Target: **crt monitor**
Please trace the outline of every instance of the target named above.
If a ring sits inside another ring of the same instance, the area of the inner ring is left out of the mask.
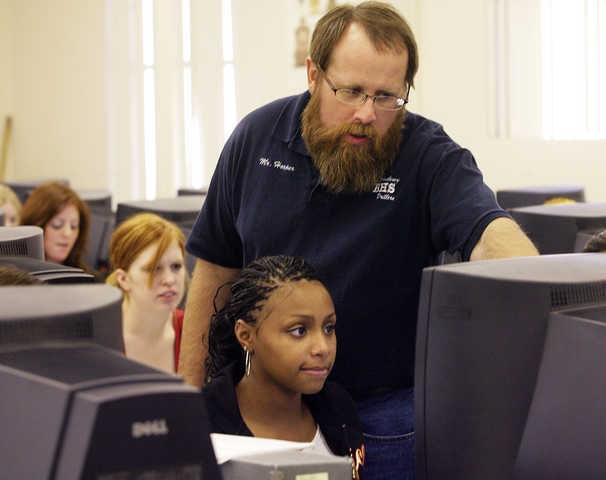
[[[69,186],[69,180],[65,179],[57,178],[49,178],[45,179],[40,179],[20,181],[8,181],[2,182],[11,188],[16,194],[21,202],[21,203],[25,203],[30,194],[35,188],[44,183],[51,182],[57,182],[67,186]]]
[[[110,192],[105,190],[76,190],[76,192],[79,196],[88,206],[92,213],[96,213],[102,215],[111,215],[112,211],[112,197]]]
[[[15,268],[24,271],[41,282],[47,284],[63,284],[86,283],[95,283],[95,276],[81,269],[82,268],[73,267],[23,256],[6,257],[0,256],[0,266]]]
[[[127,359],[123,354],[121,315],[121,295],[118,289],[105,285],[0,287],[0,390],[2,394],[0,405],[0,461],[2,478],[65,480],[114,480],[128,478],[166,478],[200,480],[221,480],[209,437],[207,417],[200,391],[186,385],[177,377]]]
[[[606,254],[569,254],[462,263],[428,268],[423,272],[418,315],[415,373],[416,464],[418,480],[529,480],[606,478],[603,447],[606,443],[603,408],[606,403],[606,370],[602,368],[606,342]],[[557,475],[553,470],[566,465]]]
[[[570,253],[578,251],[577,237],[592,232],[606,228],[606,202],[590,202],[586,203],[551,205],[540,205],[510,209],[510,213],[535,244],[541,254],[549,254]]]
[[[204,186],[206,187],[198,188],[190,188],[186,187],[180,188],[178,189],[177,194],[179,196],[186,196],[190,195],[199,196],[203,196],[207,195],[208,191],[208,186]]]
[[[554,202],[562,203],[562,201],[577,202],[585,202],[585,196],[584,187],[577,185],[555,185],[551,186],[526,187],[511,189],[503,189],[496,192],[497,201],[502,208],[508,209]]]
[[[0,227],[0,257],[11,256],[18,256],[29,257],[35,259],[44,260],[45,256],[44,251],[43,231],[40,227],[34,226],[17,226],[15,227]]]
[[[0,349],[0,390],[3,398],[0,404],[0,462],[3,478],[20,479],[79,480],[162,479],[221,480],[209,436],[208,420],[200,391],[183,383],[180,378],[148,367],[128,359],[121,354],[92,344],[64,342],[41,345],[26,345],[19,348]]]
[[[36,344],[51,341],[83,341],[95,343],[105,347],[123,352],[124,346],[122,335],[122,315],[121,311],[122,297],[120,290],[105,284],[89,284],[85,285],[51,285],[0,287],[0,349],[17,347],[21,345]]]
[[[146,212],[154,213],[168,220],[180,225],[193,223],[197,216],[203,204],[204,200],[204,196],[179,196],[181,197],[163,199],[122,202],[118,204],[115,224],[118,225],[123,221],[134,214]]]

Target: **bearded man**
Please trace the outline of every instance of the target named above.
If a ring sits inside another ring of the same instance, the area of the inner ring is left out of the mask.
[[[365,2],[355,6],[340,6],[330,11],[316,24],[307,61],[308,93],[275,101],[251,113],[240,123],[223,149],[200,215],[188,242],[188,250],[198,258],[190,289],[182,341],[180,372],[188,382],[200,386],[204,378],[205,339],[211,314],[221,305],[221,286],[235,278],[240,268],[257,257],[278,254],[301,256],[314,266],[332,295],[336,307],[338,348],[331,379],[340,383],[354,396],[365,432],[366,460],[364,479],[414,479],[413,377],[417,305],[422,271],[441,251],[460,252],[464,260],[536,254],[534,246],[496,202],[493,194],[486,185],[471,153],[455,144],[437,123],[404,110],[418,65],[417,47],[410,27],[392,6],[378,2]]]

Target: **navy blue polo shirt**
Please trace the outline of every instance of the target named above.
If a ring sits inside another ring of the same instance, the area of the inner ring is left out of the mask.
[[[485,185],[471,153],[450,140],[440,125],[410,112],[406,114],[399,153],[392,166],[372,192],[357,194],[331,193],[320,185],[319,176],[300,135],[300,115],[309,99],[309,93],[275,101],[253,112],[241,121],[224,147],[210,185],[207,197],[187,244],[189,252],[212,263],[231,268],[240,268],[261,256],[281,254],[301,256],[314,266],[333,297],[337,315],[337,357],[332,376],[356,397],[377,389],[412,386],[417,307],[422,269],[442,250],[460,251],[466,260],[487,224],[496,218],[508,215],[497,205],[493,192]]]

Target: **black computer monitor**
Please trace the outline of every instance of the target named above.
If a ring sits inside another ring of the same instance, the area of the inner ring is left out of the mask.
[[[183,383],[178,377],[161,372],[130,360],[118,353],[92,344],[66,342],[39,346],[29,346],[17,349],[0,349],[0,390],[2,394],[0,405],[0,462],[3,478],[22,479],[76,480],[83,479],[106,480],[145,478],[212,480],[221,480],[209,436],[209,423],[200,391]]]
[[[81,199],[87,204],[92,213],[96,213],[102,215],[112,215],[112,197],[110,192],[106,190],[81,190],[79,189],[75,191]]]
[[[122,353],[121,294],[118,289],[105,285],[0,287],[0,390],[3,396],[0,405],[0,461],[2,478],[63,480],[78,479],[112,480],[126,478],[171,478],[219,480],[220,476],[210,441],[207,418],[200,391],[186,385],[177,377],[127,359]]]
[[[96,343],[107,348],[124,351],[122,332],[122,316],[121,311],[122,295],[119,289],[102,284],[90,284],[86,285],[47,285],[20,287],[0,287],[0,349],[11,348],[52,341],[83,341]]]
[[[43,179],[20,181],[4,181],[3,183],[11,188],[16,194],[21,202],[21,203],[25,203],[31,192],[37,187],[42,184],[50,182],[57,182],[69,187],[69,180],[60,178],[49,178],[47,179]]]
[[[570,253],[578,251],[577,238],[579,234],[586,234],[606,228],[606,203],[589,202],[591,203],[584,203],[553,205],[541,205],[511,209],[510,213],[535,244],[541,254],[547,254]]]
[[[602,367],[606,346],[606,254],[570,254],[463,263],[427,268],[423,273],[418,316],[415,375],[415,410],[417,479],[422,480],[589,479],[606,477],[603,447],[606,441],[603,408],[606,403],[606,370]]]
[[[556,185],[550,186],[525,187],[512,189],[503,189],[496,192],[497,201],[502,208],[507,209],[515,208],[534,205],[540,205],[550,201],[563,199],[578,202],[585,202],[585,196],[584,187],[577,185]]]
[[[10,257],[8,256],[0,256],[0,266],[15,268],[22,271],[26,272],[41,282],[47,284],[64,284],[87,283],[95,283],[95,276],[86,272],[80,268],[45,261],[34,258],[19,256]]]
[[[44,248],[43,231],[40,227],[34,226],[17,226],[15,227],[0,227],[0,257],[9,256],[21,256],[44,260],[45,256]]]
[[[116,225],[118,225],[123,221],[134,214],[146,212],[154,213],[168,220],[180,225],[191,224],[196,218],[204,202],[204,197],[200,196],[183,196],[174,198],[125,202],[119,203],[117,207],[116,220]]]
[[[190,188],[192,187],[184,188],[179,188],[177,192],[178,197],[179,196],[203,196],[207,195],[208,191],[208,186],[204,186],[206,187],[198,188]]]

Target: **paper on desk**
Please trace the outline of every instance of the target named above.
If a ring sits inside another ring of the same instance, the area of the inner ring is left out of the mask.
[[[274,452],[292,450],[302,450],[311,446],[312,442],[296,442],[253,437],[211,433],[210,437],[218,464],[224,463],[234,458],[251,455]]]

